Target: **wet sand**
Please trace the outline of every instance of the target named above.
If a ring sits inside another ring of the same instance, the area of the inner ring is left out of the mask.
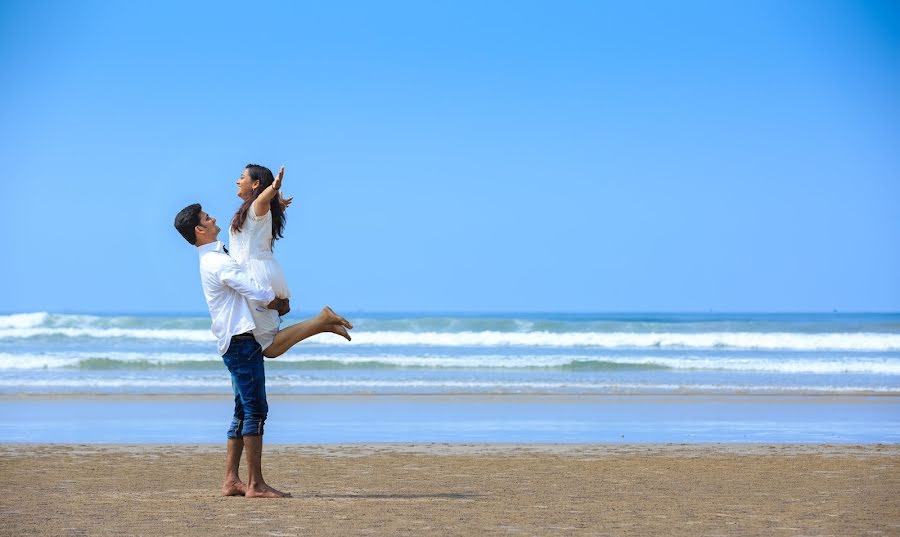
[[[900,443],[900,395],[688,395],[500,394],[271,394],[266,433],[269,444],[354,444],[392,442],[421,443],[563,443],[586,444],[627,443],[829,443],[852,444]],[[139,443],[184,444],[219,442],[230,422],[233,397],[225,394],[23,394],[0,396],[0,443]]]
[[[294,494],[292,499],[266,500],[219,496],[224,460],[224,445],[0,444],[0,469],[7,485],[0,499],[0,535],[18,535],[458,535],[900,535],[900,445],[593,444],[589,445],[461,444],[266,445],[265,471],[268,482]]]

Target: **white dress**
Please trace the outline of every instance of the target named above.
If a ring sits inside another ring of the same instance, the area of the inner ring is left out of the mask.
[[[230,254],[235,261],[242,266],[261,287],[271,287],[278,298],[290,298],[290,292],[281,266],[273,256],[272,247],[272,215],[270,210],[261,217],[257,216],[254,205],[251,204],[245,221],[240,231],[236,233],[229,229]],[[251,311],[256,327],[253,331],[255,338],[264,350],[271,344],[279,328],[281,319],[276,310],[267,309],[265,304],[249,300]]]

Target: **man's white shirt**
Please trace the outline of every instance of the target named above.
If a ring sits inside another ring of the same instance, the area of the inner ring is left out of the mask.
[[[223,242],[217,241],[197,247],[199,253],[201,282],[212,320],[211,330],[218,340],[218,350],[220,355],[227,351],[232,336],[251,331],[255,328],[248,299],[265,303],[271,302],[276,296],[272,288],[264,289],[250,278],[237,262],[224,252]]]

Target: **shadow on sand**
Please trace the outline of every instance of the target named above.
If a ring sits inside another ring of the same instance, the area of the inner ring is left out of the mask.
[[[468,500],[483,496],[482,494],[470,493],[436,493],[432,494],[315,494],[311,497],[318,498],[347,499],[385,499],[390,500],[397,499],[401,500],[420,499],[438,499],[461,500]]]

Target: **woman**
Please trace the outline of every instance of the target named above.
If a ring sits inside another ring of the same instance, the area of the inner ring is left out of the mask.
[[[274,242],[283,237],[285,222],[285,210],[293,198],[282,199],[279,191],[283,180],[284,165],[280,170],[276,179],[268,168],[254,164],[248,164],[237,181],[238,196],[244,201],[232,219],[229,231],[230,254],[262,287],[271,287],[278,298],[289,299],[290,292],[280,265],[273,255]],[[277,311],[266,309],[265,304],[250,303],[256,328],[253,333],[263,349],[263,354],[270,359],[279,356],[301,340],[317,333],[332,332],[350,340],[347,330],[353,326],[345,319],[326,306],[318,316],[280,330],[281,319]]]

